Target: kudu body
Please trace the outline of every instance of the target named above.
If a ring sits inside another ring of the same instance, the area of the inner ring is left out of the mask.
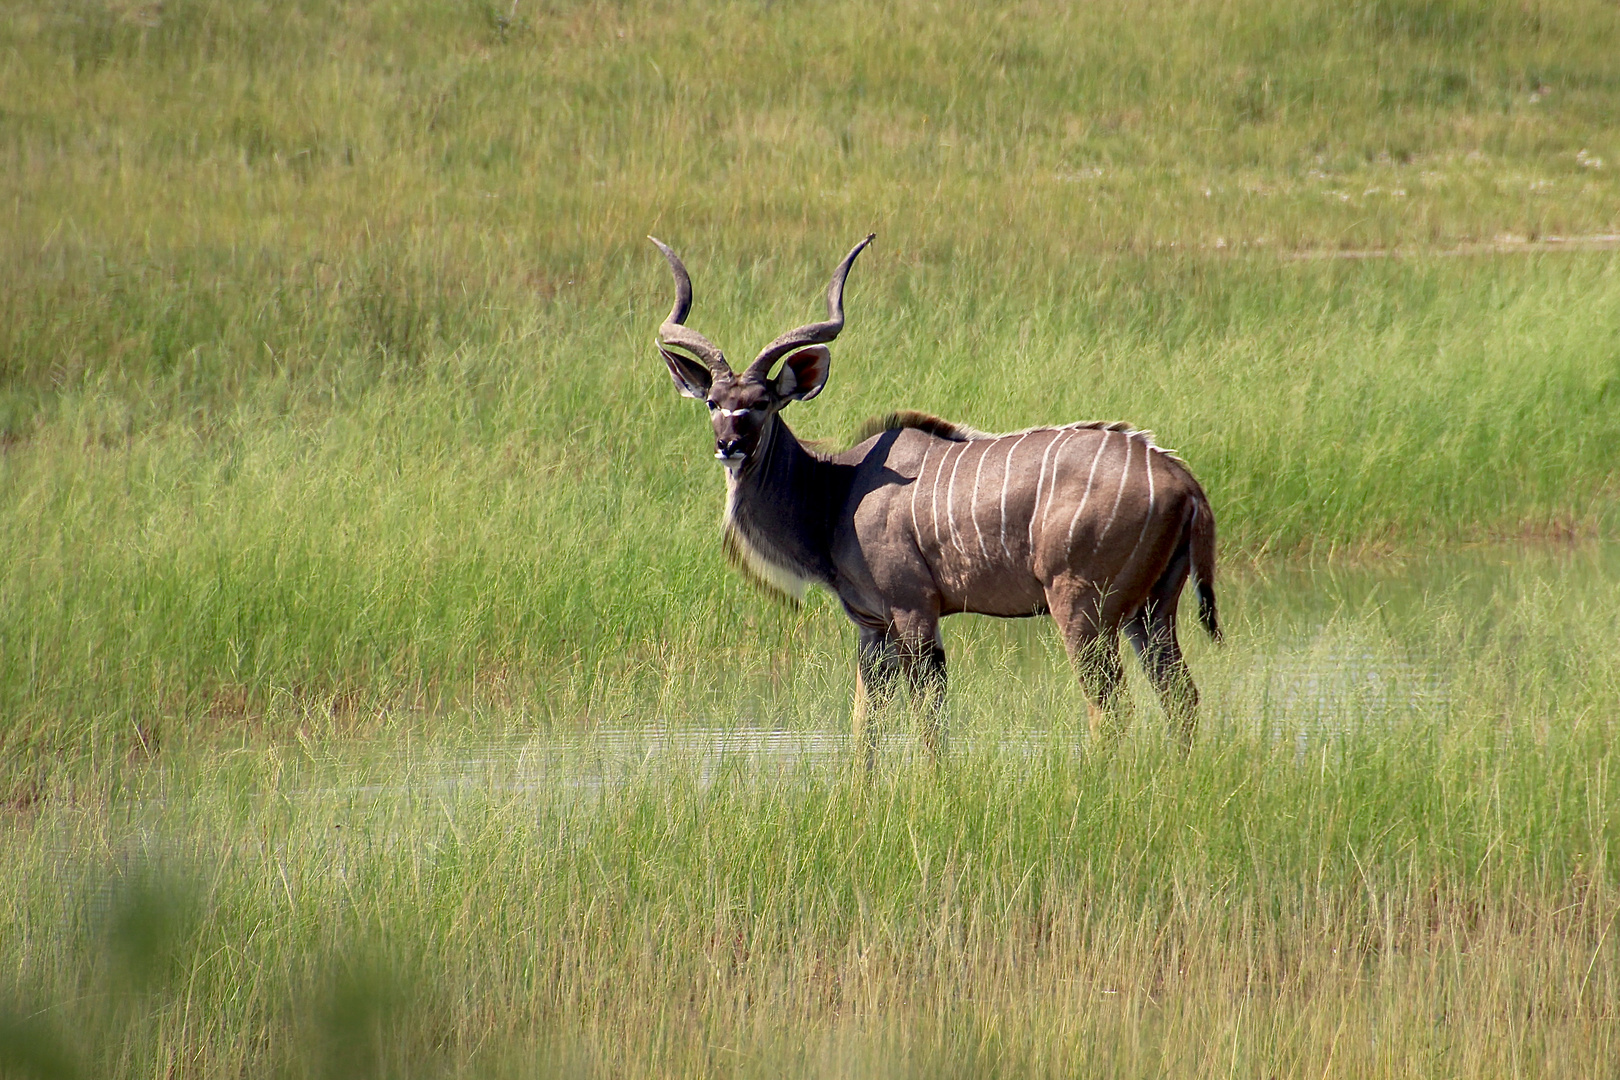
[[[1119,423],[1077,423],[994,436],[918,413],[897,413],[872,425],[870,435],[845,452],[827,456],[804,447],[778,415],[788,402],[816,397],[827,381],[830,343],[843,327],[842,294],[846,275],[870,236],[845,257],[827,288],[828,320],[792,330],[767,346],[742,374],[733,373],[720,350],[683,324],[691,305],[690,277],[674,252],[655,238],[675,277],[678,299],[659,331],[660,349],[679,392],[709,404],[719,459],[728,468],[724,535],[729,551],[766,584],[796,596],[811,582],[833,591],[858,629],[858,684],[854,714],[856,732],[871,759],[877,741],[869,710],[890,701],[904,678],[926,712],[925,740],[936,753],[944,750],[945,655],[938,625],[943,615],[966,612],[1006,617],[1052,614],[1090,702],[1093,734],[1116,734],[1129,719],[1117,641],[1121,629],[1132,642],[1179,738],[1190,742],[1196,721],[1197,692],[1176,639],[1178,597],[1190,572],[1198,580],[1199,620],[1219,639],[1214,593],[1214,517],[1201,487],[1179,457],[1154,445],[1150,434]]]

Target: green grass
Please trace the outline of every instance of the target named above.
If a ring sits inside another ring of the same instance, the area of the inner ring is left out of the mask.
[[[516,745],[441,773],[436,750],[355,766],[321,753],[243,757],[159,776],[109,809],[88,813],[57,802],[5,838],[6,961],[24,1003],[56,1002],[14,1026],[88,1075],[749,1075],[1336,1075],[1594,1075],[1612,1063],[1620,992],[1614,763],[1607,725],[1580,725],[1545,737],[1423,717],[1368,737],[1330,738],[1306,751],[1227,727],[1183,764],[1150,740],[1109,754],[962,752],[943,770],[892,763],[871,783],[827,767],[735,762],[707,780],[678,758],[608,769],[606,787],[574,787],[569,770],[593,776],[589,746]]]
[[[1612,248],[1562,239],[1620,234],[1620,11],[1597,0],[1027,4],[253,3],[15,2],[0,12],[0,959],[0,1071],[28,1046],[77,1075],[516,1075],[993,1074],[1594,1075],[1616,1056],[1617,946],[1612,714],[1620,689],[1612,557],[1538,555],[1508,576],[1440,558],[1415,596],[1396,574],[1353,595],[1335,590],[1371,567],[1480,543],[1613,538],[1620,443],[1620,265]],[[696,277],[694,323],[738,359],[811,314],[835,260],[868,231],[827,393],[788,414],[802,436],[841,444],[866,416],[917,407],[990,430],[1085,418],[1132,420],[1181,452],[1208,489],[1220,523],[1228,649],[1191,644],[1207,722],[1190,760],[1174,761],[1144,700],[1134,738],[1113,755],[1074,750],[1083,702],[1046,628],[954,619],[947,629],[959,754],[935,774],[895,742],[870,785],[845,775],[841,757],[796,771],[741,763],[704,782],[698,763],[654,759],[597,791],[528,786],[532,754],[590,773],[596,731],[757,723],[818,737],[843,728],[853,679],[850,632],[826,595],[795,611],[765,600],[725,567],[716,537],[722,490],[701,411],[675,395],[650,343],[672,293],[647,232],[673,243]],[[393,785],[495,739],[489,774],[462,788]],[[1298,691],[1297,671],[1338,672],[1349,656],[1386,680],[1322,703]]]
[[[856,271],[829,392],[790,417],[802,434],[838,443],[867,415],[913,406],[993,429],[1081,418],[1128,418],[1183,452],[1213,496],[1227,558],[1611,531],[1620,436],[1620,280],[1609,252],[1434,256],[1481,240],[1620,232],[1615,83],[1620,21],[1608,5],[1088,5],[1083,9],[552,6],[501,10],[470,4],[175,4],[12,5],[0,23],[5,291],[0,296],[0,619],[5,757],[71,749],[120,754],[150,738],[262,722],[278,700],[354,713],[514,698],[542,717],[594,715],[627,685],[680,676],[698,651],[748,667],[802,623],[761,605],[723,569],[713,537],[719,494],[701,417],[673,394],[648,341],[670,298],[666,270],[641,235],[654,230],[682,250],[698,279],[695,323],[739,356],[804,317],[845,245],[871,228],[881,240]],[[1400,260],[1293,261],[1341,249],[1397,248]],[[630,712],[661,705],[633,692]]]
[[[0,959],[9,975],[0,1009],[0,1064],[66,1062],[53,1076],[146,1075],[426,1076],[1113,1075],[1464,1076],[1603,1074],[1614,1057],[1620,1001],[1620,823],[1612,712],[1620,691],[1620,602],[1613,549],[1433,559],[1420,574],[1385,568],[1233,575],[1229,644],[1191,651],[1206,703],[1203,736],[1183,761],[1145,699],[1133,735],[1110,749],[1083,743],[1084,709],[1053,637],[1032,623],[968,623],[956,639],[955,753],[935,767],[897,724],[870,779],[853,747],[827,732],[846,702],[847,673],[829,612],[800,636],[811,656],[785,668],[766,717],[802,756],[746,750],[749,728],[722,724],[744,748],[716,758],[694,716],[662,733],[639,717],[535,734],[509,712],[512,735],[490,739],[488,716],[406,722],[364,739],[338,739],[316,718],[295,743],[243,736],[237,750],[163,752],[155,763],[55,769],[0,831]]]

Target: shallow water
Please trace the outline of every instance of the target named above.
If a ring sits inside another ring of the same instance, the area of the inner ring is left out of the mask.
[[[1456,685],[1480,656],[1503,656],[1506,639],[1524,634],[1523,623],[1594,604],[1612,617],[1620,605],[1620,543],[1574,546],[1490,546],[1422,556],[1323,564],[1277,563],[1229,567],[1219,586],[1227,645],[1212,648],[1189,617],[1182,620],[1191,665],[1204,694],[1203,731],[1250,730],[1303,752],[1344,732],[1409,720],[1446,724]],[[675,768],[703,784],[731,769],[787,773],[847,766],[853,755],[842,715],[819,727],[753,722],[653,723],[531,735],[418,753],[376,781],[343,787],[360,797],[398,790],[451,793],[462,790],[589,790],[655,769]],[[968,620],[947,621],[947,645],[971,682],[976,657],[996,649],[1005,666],[996,671],[1021,685],[1072,687],[1073,679],[1048,620]],[[1034,753],[1084,739],[1083,725],[1071,722],[1038,729],[1010,727],[982,711],[952,714],[952,752]],[[1146,733],[1162,721],[1137,669],[1131,668],[1139,709],[1135,732]],[[922,754],[912,732],[888,731],[884,755],[895,759]]]
[[[1620,543],[1571,546],[1494,545],[1419,556],[1371,560],[1354,564],[1244,566],[1231,575],[1226,589],[1238,608],[1238,630],[1250,662],[1247,670],[1233,672],[1233,684],[1256,691],[1269,707],[1264,711],[1303,727],[1333,727],[1349,716],[1374,719],[1415,711],[1442,714],[1450,702],[1453,677],[1475,657],[1503,646],[1502,636],[1518,633],[1517,621],[1531,611],[1564,610],[1573,621],[1583,600],[1611,608],[1620,597]]]

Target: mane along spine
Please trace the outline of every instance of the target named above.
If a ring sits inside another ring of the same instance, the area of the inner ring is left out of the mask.
[[[1131,423],[1122,421],[1080,421],[1057,425],[1039,425],[1008,432],[992,433],[947,420],[934,415],[912,410],[898,410],[879,417],[869,418],[858,427],[851,446],[884,432],[904,428],[916,429],[949,441],[962,442],[1016,437],[1041,431],[1094,430],[1121,433],[1141,443],[1146,449],[1178,462],[1183,462],[1176,451],[1155,444],[1152,430],[1135,428]]]
[[[1058,426],[1046,430],[1098,430],[1123,433],[1127,438],[1138,441],[1147,450],[1179,463],[1185,463],[1176,451],[1159,445],[1154,440],[1154,433],[1150,430],[1136,428],[1127,422],[1082,421]],[[1027,429],[1031,431],[1043,430],[1042,428]]]
[[[879,417],[869,418],[858,427],[852,446],[886,431],[904,428],[914,428],[950,441],[962,442],[996,437],[982,431],[929,414],[912,410],[898,410]]]

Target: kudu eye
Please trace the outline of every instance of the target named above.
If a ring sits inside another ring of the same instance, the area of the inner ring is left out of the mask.
[[[715,411],[718,407],[718,403],[714,400],[707,400],[706,405],[711,412]]]

